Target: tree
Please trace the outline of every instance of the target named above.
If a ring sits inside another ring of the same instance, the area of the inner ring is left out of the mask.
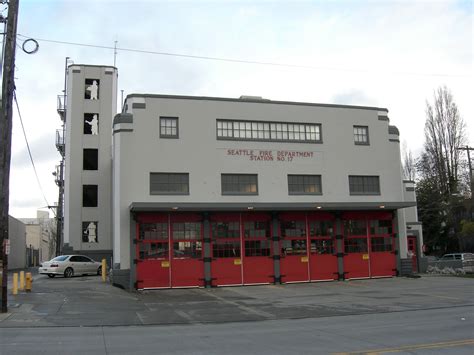
[[[453,194],[458,192],[459,183],[458,181],[460,162],[460,152],[457,148],[466,144],[466,126],[462,118],[459,113],[457,106],[449,89],[445,86],[437,89],[434,95],[434,100],[433,104],[426,102],[425,142],[424,147],[424,154],[426,154],[426,163],[430,164],[429,168],[434,172],[437,177],[441,193],[446,199]]]
[[[472,221],[463,220],[462,222],[461,220],[461,232],[460,232],[462,243],[464,248],[463,249],[467,251],[474,251],[474,222]]]
[[[442,252],[453,251],[460,247],[456,236],[460,230],[460,222],[462,214],[458,196],[466,187],[462,180],[462,167],[461,153],[457,148],[464,145],[467,139],[466,126],[458,110],[457,106],[449,89],[445,85],[435,90],[433,103],[426,102],[425,142],[423,151],[415,166],[420,178],[417,186],[418,212],[423,225],[425,241],[432,249]]]
[[[415,175],[416,171],[415,160],[411,151],[407,147],[406,141],[403,142],[402,151],[402,155],[403,175],[404,179],[414,181],[416,177]]]

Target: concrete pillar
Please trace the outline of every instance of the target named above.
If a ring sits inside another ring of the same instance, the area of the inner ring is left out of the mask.
[[[203,213],[203,250],[204,272],[204,287],[208,288],[212,287],[212,275],[211,264],[212,260],[211,245],[211,227],[209,219],[209,213]]]
[[[281,284],[282,282],[281,276],[280,261],[280,239],[279,226],[278,213],[274,212],[272,215],[272,230],[273,256],[272,254],[274,265],[274,284]]]
[[[344,255],[343,224],[340,211],[336,214],[336,222],[335,220],[336,228],[335,232],[336,240],[336,250],[338,261],[338,280],[344,280],[345,278],[344,267],[344,263],[343,259]]]

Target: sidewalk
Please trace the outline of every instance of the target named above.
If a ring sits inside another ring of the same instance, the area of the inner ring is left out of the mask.
[[[32,293],[20,293],[14,296],[9,293],[9,313],[0,314],[0,328],[25,327],[104,326],[214,323],[284,319],[329,317],[354,314],[368,314],[473,305],[474,279],[449,277],[424,277],[417,279],[399,278],[301,284],[214,288],[210,289],[183,289],[128,292],[102,282],[100,277],[95,276],[51,279],[43,275],[35,275]]]

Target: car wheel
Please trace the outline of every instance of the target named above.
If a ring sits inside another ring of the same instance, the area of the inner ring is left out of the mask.
[[[50,278],[54,278],[56,276],[53,274],[48,274],[49,279]]]
[[[65,278],[69,278],[74,276],[74,272],[72,268],[68,267],[64,272],[64,276]]]
[[[98,270],[97,271],[97,275],[99,275],[99,277],[102,273],[102,266],[99,266]]]

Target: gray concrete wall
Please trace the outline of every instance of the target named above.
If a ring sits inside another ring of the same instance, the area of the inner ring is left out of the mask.
[[[112,179],[111,147],[112,143],[112,122],[116,109],[117,85],[117,68],[102,66],[78,65],[74,64],[68,68],[68,78],[66,126],[66,156],[65,179],[65,209],[64,242],[66,246],[79,253],[92,255],[105,253],[110,254],[112,249],[111,207],[112,193],[111,183]],[[89,184],[98,186],[98,207],[83,207],[82,200],[82,187]],[[83,148],[98,148],[98,171],[83,170]],[[99,130],[97,135],[86,135],[83,130],[84,120],[84,113],[97,113],[99,117]],[[98,221],[97,239],[97,243],[82,242],[83,221]],[[84,98],[86,79],[99,79],[99,100],[93,100]]]
[[[8,267],[12,270],[17,269],[21,269],[26,267],[26,233],[25,224],[18,220],[10,216],[8,219],[9,223],[8,227],[9,231],[10,249],[10,253],[8,257]]]
[[[389,133],[389,124],[385,110],[347,107],[299,105],[237,101],[201,100],[178,98],[145,97],[131,96],[126,100],[126,111],[133,115],[133,123],[122,123],[114,126],[114,233],[115,237],[114,256],[122,269],[130,269],[130,236],[128,227],[130,223],[129,205],[134,202],[169,202],[274,203],[309,202],[316,206],[318,202],[353,203],[371,202],[383,206],[389,202],[404,202],[398,131],[392,127]],[[322,144],[216,140],[216,118],[268,121],[320,123],[322,127]],[[186,172],[190,174],[190,194],[183,196],[149,195],[149,172]],[[258,173],[258,196],[222,196],[221,191],[221,173]],[[323,195],[318,196],[293,196],[288,194],[287,174],[321,174]],[[252,161],[246,156],[228,155],[228,149],[271,150],[275,156],[277,151],[312,152],[312,158],[296,158],[291,161]],[[376,175],[380,177],[381,194],[374,196],[354,196],[349,193],[348,175]],[[161,139],[159,132],[159,116],[179,117],[179,139]],[[368,125],[370,145],[354,145],[353,125]],[[400,249],[401,257],[406,254],[405,216],[399,215],[400,237],[405,239],[404,245]]]

